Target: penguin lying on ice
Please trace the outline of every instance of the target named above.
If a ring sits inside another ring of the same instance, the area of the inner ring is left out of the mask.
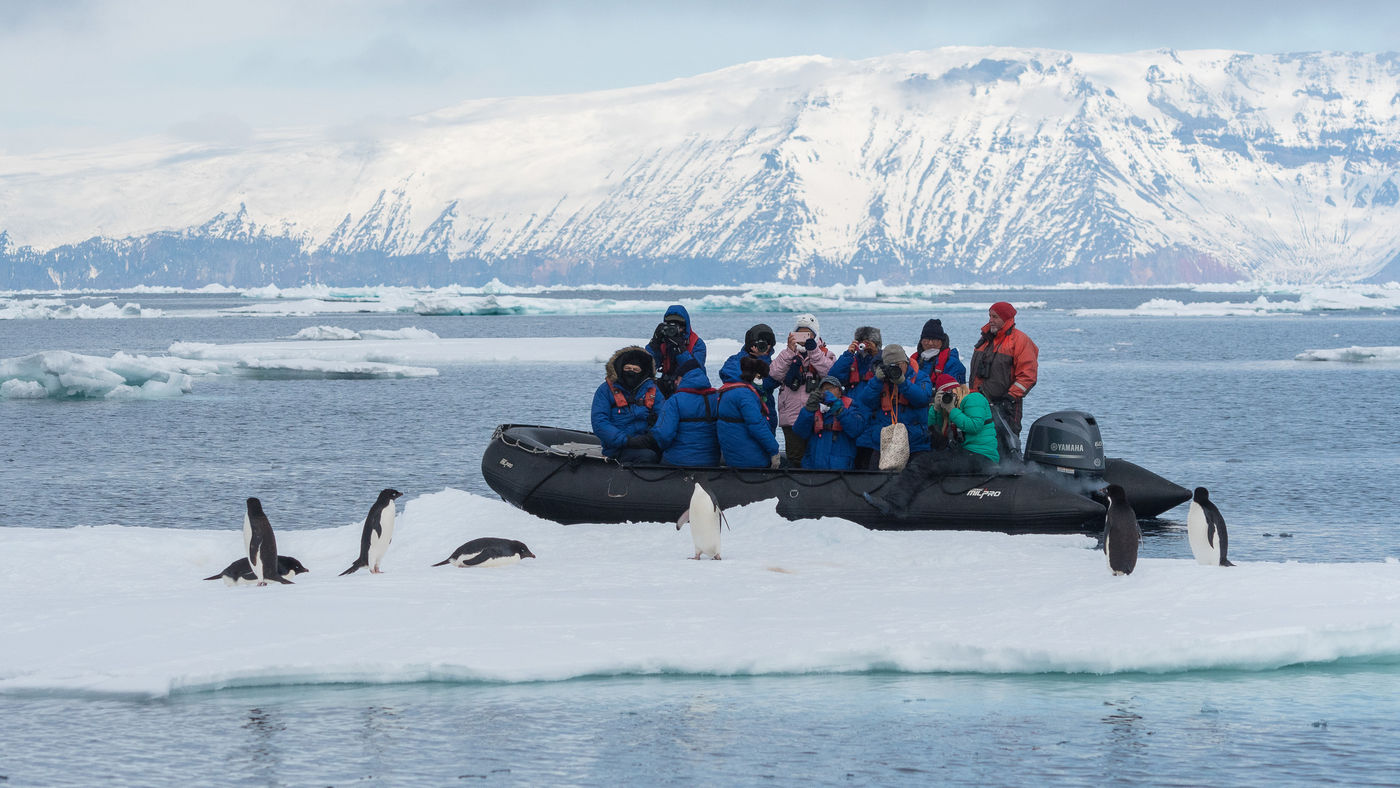
[[[221,573],[203,579],[214,580],[223,579],[225,584],[230,586],[255,584],[257,579],[247,558],[240,558],[227,566]],[[284,578],[291,578],[299,574],[304,574],[310,571],[294,557],[279,555],[277,559],[278,573]]]
[[[441,566],[449,563],[460,568],[501,566],[518,562],[524,558],[532,558],[536,557],[523,542],[495,537],[484,537],[469,541],[455,550],[450,557],[431,566]]]

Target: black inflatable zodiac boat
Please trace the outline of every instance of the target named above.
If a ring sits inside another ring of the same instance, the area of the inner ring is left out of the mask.
[[[1190,491],[1126,460],[1104,457],[1097,423],[1087,412],[1061,411],[1038,419],[1028,434],[1024,462],[1005,466],[995,475],[949,476],[921,491],[904,519],[894,519],[881,514],[863,499],[862,492],[876,492],[895,477],[891,472],[790,469],[682,468],[660,465],[622,464],[603,457],[598,439],[592,433],[547,426],[500,425],[482,458],[482,473],[489,486],[506,501],[536,516],[562,523],[674,522],[688,506],[695,482],[704,482],[724,508],[775,498],[779,514],[791,520],[830,516],[847,519],[876,530],[935,530],[948,529],[1051,533],[1101,529],[1105,510],[1102,489],[1112,482],[1124,487],[1139,518],[1151,518],[1190,499]]]

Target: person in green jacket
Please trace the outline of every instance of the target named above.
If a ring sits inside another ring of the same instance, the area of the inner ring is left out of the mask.
[[[908,507],[923,488],[947,475],[993,474],[999,461],[996,434],[989,401],[980,393],[968,392],[949,376],[940,375],[935,383],[935,391],[929,417],[929,430],[935,450],[911,458],[910,462],[890,484],[887,490],[878,494],[862,493],[865,500],[885,514],[898,518],[906,516]]]

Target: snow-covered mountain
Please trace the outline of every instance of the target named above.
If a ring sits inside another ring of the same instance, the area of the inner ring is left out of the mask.
[[[0,251],[11,287],[333,283],[613,282],[854,281],[857,275],[893,281],[1042,283],[1064,281],[1144,283],[1242,279],[1305,281],[1400,277],[1400,61],[1396,54],[1258,55],[1224,51],[1158,51],[1113,56],[998,48],[950,48],[853,62],[811,57],[763,61],[657,85],[576,95],[474,101],[370,132],[295,129],[232,149],[150,140],[94,151],[0,159]]]

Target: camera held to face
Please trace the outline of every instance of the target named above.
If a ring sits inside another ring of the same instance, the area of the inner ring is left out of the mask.
[[[940,394],[940,401],[946,406],[951,406],[955,400],[955,394],[952,392],[944,392]]]
[[[681,325],[671,322],[662,322],[658,328],[660,333],[663,338],[670,340],[674,340],[680,337],[683,330]]]

